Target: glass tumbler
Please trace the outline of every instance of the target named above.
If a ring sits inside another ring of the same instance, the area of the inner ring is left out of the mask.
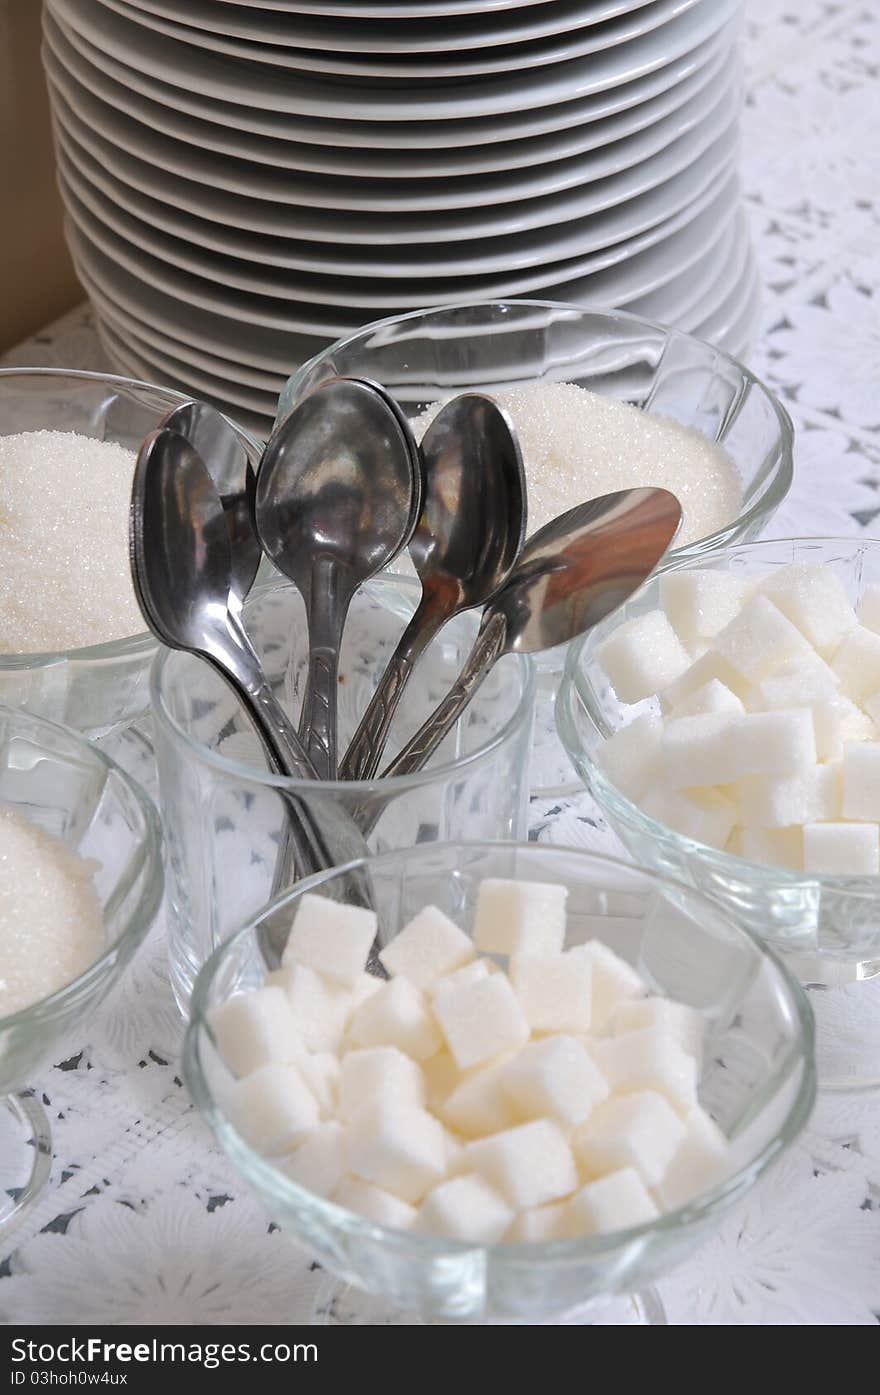
[[[752,862],[684,836],[652,819],[612,784],[597,761],[605,737],[640,713],[659,708],[656,698],[632,706],[619,702],[596,658],[597,648],[618,623],[658,606],[659,580],[653,577],[630,602],[572,649],[556,707],[560,734],[574,765],[613,829],[641,864],[697,887],[728,907],[741,923],[772,946],[809,987],[818,1027],[818,1064],[821,1089],[880,1088],[880,875],[836,876],[815,874]],[[756,579],[793,562],[819,564],[833,570],[855,604],[867,586],[880,584],[880,541],[808,538],[766,541],[730,548],[715,557],[683,559],[670,564],[670,569],[721,569]]]
[[[151,927],[161,901],[163,885],[161,838],[158,816],[143,790],[109,759],[74,733],[23,712],[0,705],[0,804],[15,809],[30,822],[64,841],[72,851],[99,864],[93,880],[104,911],[106,946],[102,954],[74,980],[24,1009],[0,1018],[0,1241],[18,1223],[48,1180],[52,1153],[48,1116],[28,1086],[85,1017],[93,1013],[121,975]]]
[[[264,974],[263,937],[287,934],[300,896],[309,890],[332,895],[339,870],[308,879],[214,953],[197,981],[183,1070],[191,1094],[240,1174],[258,1195],[272,1220],[318,1260],[329,1276],[314,1313],[318,1322],[373,1324],[411,1321],[532,1323],[562,1314],[590,1324],[610,1297],[640,1292],[648,1320],[663,1321],[661,1303],[647,1287],[714,1233],[724,1216],[798,1135],[813,1105],[812,1017],[803,992],[781,963],[723,908],[698,892],[630,865],[582,851],[535,844],[456,844],[388,852],[366,863],[384,944],[426,904],[434,904],[468,931],[479,885],[485,877],[519,878],[567,886],[567,945],[598,938],[636,967],[652,991],[698,1008],[708,1021],[699,1090],[700,1101],[730,1140],[732,1171],[724,1181],[650,1223],[611,1233],[549,1243],[476,1245],[382,1227],[304,1189],[242,1139],[226,1110],[231,1077],[216,1052],[209,1023],[212,1008],[240,989],[256,986]]]
[[[294,795],[322,816],[330,798],[355,818],[373,852],[451,838],[515,838],[525,835],[534,680],[529,660],[510,655],[496,665],[459,722],[421,773],[365,782],[292,781],[268,772],[256,738],[230,689],[208,665],[186,654],[162,650],[152,671],[154,734],[167,853],[170,964],[173,988],[185,1014],[196,974],[215,947],[292,881],[278,882],[287,796]],[[401,595],[414,610],[420,588],[413,580],[382,578],[365,585],[355,598],[345,630],[339,676],[339,750],[345,750],[402,632]],[[308,658],[307,628],[301,596],[289,582],[260,586],[245,605],[245,623],[278,697],[293,716],[298,715]],[[470,648],[478,620],[466,614],[447,625],[417,665],[392,725],[382,770],[448,690]]]
[[[741,503],[736,515],[713,533],[677,546],[671,556],[704,555],[730,543],[752,539],[761,532],[790,488],[792,477],[792,425],[775,395],[739,362],[720,349],[689,334],[621,312],[602,312],[566,303],[515,300],[478,302],[416,312],[375,322],[332,345],[298,369],[284,386],[279,403],[279,419],[318,383],[335,374],[361,376],[377,380],[396,396],[409,416],[415,419],[433,404],[465,391],[499,392],[536,381],[574,383],[600,395],[626,400],[653,414],[669,417],[721,444],[733,463],[741,484]],[[539,681],[532,774],[533,792],[551,795],[573,790],[573,771],[554,729],[553,704],[566,653],[563,647],[537,658]]]
[[[0,653],[0,702],[24,708],[98,739],[140,717],[148,709],[148,673],[157,642],[147,631],[101,644],[50,653]],[[170,389],[109,374],[48,368],[0,368],[0,436],[40,430],[69,431],[98,440],[118,443],[136,452],[143,438],[157,427],[163,416],[187,398]],[[231,423],[255,469],[261,455],[261,445],[244,430]]]

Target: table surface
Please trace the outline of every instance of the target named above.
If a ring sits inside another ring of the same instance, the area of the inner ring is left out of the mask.
[[[188,1099],[176,1066],[182,1032],[165,971],[163,928],[160,923],[115,996],[36,1086],[52,1122],[55,1150],[51,1187],[14,1237],[17,1248],[0,1263],[0,1320],[15,1323],[246,1323],[307,1321],[320,1274],[270,1223],[216,1147]],[[875,534],[880,530],[880,148],[875,137],[880,113],[880,11],[872,0],[750,0],[747,11],[747,101],[743,122],[743,170],[748,210],[765,285],[763,324],[752,364],[784,399],[797,427],[796,484],[772,525],[777,536]],[[669,1322],[679,1324],[875,1324],[880,1316],[880,1093],[822,1096],[805,1135],[704,1248],[659,1285]],[[7,363],[102,367],[100,349],[85,306],[5,357]],[[608,849],[615,843],[587,796],[572,800],[533,801],[531,837],[543,841]],[[867,985],[853,985],[845,1011],[857,1014],[869,1006]]]

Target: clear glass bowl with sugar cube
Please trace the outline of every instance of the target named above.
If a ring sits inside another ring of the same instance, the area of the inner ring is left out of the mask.
[[[142,717],[148,707],[148,670],[157,645],[145,629],[131,589],[127,543],[128,507],[134,458],[143,438],[186,398],[179,392],[110,374],[50,368],[0,368],[0,461],[22,477],[0,482],[0,543],[11,527],[16,546],[14,570],[0,574],[0,640],[0,701],[23,708],[98,739]],[[232,423],[254,469],[262,456],[260,443]],[[104,453],[91,483],[84,468],[88,441]],[[43,635],[48,617],[51,643],[16,643],[17,633]],[[112,623],[117,619],[132,630],[117,636]],[[44,433],[71,433],[66,453],[64,437],[45,438]],[[72,633],[90,637],[77,644],[65,642]],[[95,627],[105,634],[115,636],[92,643]],[[106,446],[123,447],[108,459]],[[72,478],[63,477],[66,463]]]
[[[618,613],[573,647],[556,706],[559,733],[576,769],[615,832],[640,864],[697,887],[725,905],[747,929],[770,944],[809,987],[817,1021],[820,1088],[854,1089],[880,1086],[880,875],[877,871],[877,782],[872,776],[880,735],[867,709],[880,685],[880,604],[880,541],[807,538],[738,545],[710,558],[673,559]],[[641,790],[639,784],[653,767],[653,725],[661,711],[661,699],[642,695],[656,681],[666,715],[663,740],[664,780],[685,788]],[[619,763],[612,772],[605,742],[638,718],[646,746],[632,750],[632,773]],[[724,717],[731,701],[748,715],[754,764],[737,784],[736,762],[746,759]],[[805,567],[803,596],[776,604],[783,567]],[[678,628],[668,632],[659,614],[663,599]],[[620,627],[630,622],[631,646],[619,643]],[[674,717],[699,714],[704,730]],[[690,648],[686,660],[676,652],[680,633]],[[690,785],[698,792],[691,820],[687,800]],[[613,687],[602,662],[615,671]],[[730,820],[747,826],[731,833]]]
[[[279,399],[279,421],[314,385],[335,374],[362,376],[380,382],[393,393],[422,432],[431,408],[460,392],[483,390],[507,405],[521,434],[529,492],[530,531],[568,507],[617,488],[650,484],[662,485],[680,496],[685,516],[676,556],[699,555],[758,536],[792,485],[792,429],[789,417],[773,393],[734,357],[692,335],[624,313],[549,301],[489,300],[419,311],[379,321],[334,344],[293,372]],[[532,780],[536,793],[560,793],[572,788],[571,769],[555,735],[552,706],[565,654],[555,651],[537,661],[541,679]],[[605,412],[581,416],[587,398],[580,388],[607,400]],[[639,413],[611,411],[612,402],[640,407],[651,420],[639,430]],[[670,419],[671,437],[654,435],[660,418]],[[534,393],[542,387],[560,395],[541,404]]]
[[[248,1037],[223,1034],[232,1002],[241,1012],[267,976],[261,945],[297,924],[287,948],[311,963],[310,976],[331,974],[359,984],[350,960],[351,943],[361,932],[356,923],[346,929],[345,949],[327,964],[324,916],[333,917],[332,900],[314,917],[316,894],[332,898],[340,871],[329,871],[298,886],[217,950],[198,977],[183,1067],[188,1088],[239,1172],[260,1197],[272,1219],[318,1260],[329,1275],[313,1314],[317,1322],[533,1322],[575,1312],[575,1321],[601,1322],[603,1307],[617,1295],[636,1295],[641,1320],[664,1320],[651,1283],[702,1241],[800,1132],[813,1104],[812,1018],[802,991],[787,971],[722,909],[699,893],[626,864],[580,851],[538,845],[458,843],[383,854],[366,863],[379,924],[378,941],[393,976],[387,989],[426,974],[426,955],[405,947],[402,932],[417,918],[436,921],[431,953],[445,953],[443,938],[472,933],[487,878],[566,889],[565,952],[591,941],[593,956],[614,952],[619,973],[664,1000],[670,996],[700,1017],[705,1038],[697,1074],[697,1099],[730,1143],[726,1174],[691,1186],[687,1201],[672,1200],[664,1213],[614,1231],[609,1221],[579,1239],[513,1239],[501,1214],[497,1240],[477,1243],[426,1232],[454,1222],[492,1226],[496,1190],[448,1165],[462,1195],[456,1198],[411,1173],[389,1182],[373,1220],[361,1212],[377,1195],[359,1179],[398,1163],[395,1151],[381,1153],[382,1134],[396,1127],[395,1107],[369,1104],[351,1113],[346,1145],[350,1172],[327,1196],[302,1181],[320,1162],[317,1154],[300,1166],[287,1155],[304,1108],[317,1118],[315,1100],[277,1089],[251,1057],[231,1055]],[[510,1131],[475,1141],[465,1152],[482,1151],[477,1167],[505,1167],[504,1200],[510,1207],[531,1206],[545,1166],[557,1172],[544,1193],[560,1196],[596,1176],[563,1177],[572,1160],[546,1118],[515,1131],[521,1151],[515,1158],[494,1156],[512,1145]],[[493,1050],[511,1026],[503,1003],[489,1003],[490,987],[504,1000],[506,955],[496,952],[487,972],[456,1003],[433,988],[436,1019],[465,1064]],[[522,1053],[515,1055],[517,1098],[569,1110],[579,1103],[564,1084],[563,1039],[537,1029]],[[419,996],[410,983],[393,1010],[408,1029],[407,1052],[390,1052],[384,1083],[397,1096],[421,1070],[431,1090],[450,1088],[439,1083],[444,1052],[426,1038],[408,1000]],[[344,1032],[356,1042],[387,1037],[392,992],[373,989],[355,1008]],[[344,1114],[346,1090],[372,1101],[370,1077],[382,1064],[357,1050],[343,1056],[338,1098]],[[457,1124],[472,1139],[486,1104],[471,1097],[482,1075],[471,1065],[455,1091]],[[536,1022],[561,985],[532,982],[529,991]],[[421,1118],[427,1138],[399,1138],[394,1145],[425,1160],[431,1125]],[[319,1056],[311,1056],[311,1089],[325,1111],[326,1073],[314,1080]],[[486,1020],[463,1020],[468,993],[479,995]],[[633,1200],[619,1193],[602,1199],[612,1217]],[[259,1081],[260,1095],[243,1113],[243,1090]],[[512,918],[506,911],[495,916],[501,944]],[[654,1108],[667,1117],[673,1106],[653,1094]],[[302,997],[300,1015],[313,1013],[313,997]],[[359,946],[362,966],[373,928]],[[629,1172],[626,1180],[645,1197],[643,1186]],[[585,1116],[596,1101],[587,1100],[577,1114]],[[467,963],[450,976],[475,972]],[[623,1030],[642,1024],[638,1012]],[[414,1222],[415,1207],[431,1211]],[[360,1061],[351,1077],[345,1062]]]
[[[3,1163],[4,1190],[0,1199],[0,1235],[4,1240],[46,1186],[52,1164],[52,1146],[48,1117],[33,1089],[41,1069],[59,1053],[115,985],[149,931],[158,910],[163,890],[162,844],[158,815],[146,794],[127,774],[77,734],[30,714],[0,705],[0,806],[64,844],[69,851],[95,867],[92,881],[102,913],[97,956],[75,978],[18,1010],[0,1015],[0,1157]],[[8,961],[14,982],[46,981],[46,967]],[[16,883],[16,867],[6,858],[3,873],[6,887],[19,900],[24,893]],[[83,933],[84,925],[65,924],[68,943]],[[22,935],[26,955],[32,926]]]

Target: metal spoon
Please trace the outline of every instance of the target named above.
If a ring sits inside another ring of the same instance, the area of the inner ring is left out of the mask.
[[[332,781],[337,775],[336,715],[339,647],[350,602],[359,586],[386,566],[410,540],[421,510],[421,474],[417,449],[398,414],[374,386],[354,379],[334,378],[318,387],[295,407],[270,437],[258,474],[255,503],[256,525],[264,550],[280,571],[298,585],[307,609],[310,644],[309,665],[299,730],[319,777]]]
[[[341,779],[369,780],[378,769],[393,716],[418,659],[444,624],[461,612],[484,604],[507,581],[522,545],[526,528],[526,491],[522,458],[510,418],[488,397],[475,393],[458,396],[439,411],[420,444],[425,467],[425,494],[422,514],[408,549],[422,584],[422,598],[405,630],[362,719],[340,767]]]
[[[159,424],[178,433],[192,445],[203,461],[219,493],[225,514],[232,554],[232,576],[230,588],[230,603],[240,608],[254,581],[263,555],[253,520],[253,500],[256,478],[246,451],[232,426],[217,409],[200,400],[190,400],[168,412]]]
[[[486,607],[474,646],[450,692],[383,773],[383,779],[420,770],[455,724],[499,657],[511,653],[533,653],[552,648],[580,636],[622,604],[652,572],[674,537],[681,520],[681,507],[674,495],[660,488],[635,488],[606,495],[572,509],[545,526],[526,543],[508,582]]]

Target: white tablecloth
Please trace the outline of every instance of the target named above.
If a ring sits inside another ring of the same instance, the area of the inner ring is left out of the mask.
[[[175,1065],[182,1032],[167,982],[161,923],[116,996],[37,1085],[52,1122],[55,1150],[51,1187],[14,1238],[16,1249],[0,1263],[0,1319],[9,1322],[217,1323],[307,1321],[319,1274],[276,1230],[241,1185],[187,1099]],[[880,533],[880,143],[880,10],[869,0],[750,0],[746,51],[748,72],[743,164],[748,206],[765,284],[764,317],[753,365],[783,397],[798,427],[795,487],[773,524],[776,535]],[[874,1324],[880,1305],[880,1094],[822,1096],[807,1133],[703,1250],[659,1285],[670,1323],[722,1324]],[[87,309],[80,309],[7,357],[6,362],[98,367],[102,361]],[[533,837],[555,842],[608,847],[612,842],[588,798],[533,805]],[[847,1011],[880,1010],[876,989],[854,984]]]

